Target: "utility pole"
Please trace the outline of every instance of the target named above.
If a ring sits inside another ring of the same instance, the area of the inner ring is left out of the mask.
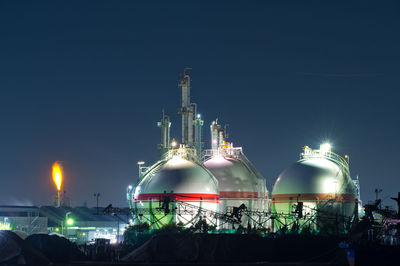
[[[96,207],[97,215],[99,215],[99,201],[100,193],[94,193],[94,197],[96,198]]]
[[[382,189],[375,188],[377,189],[375,189],[376,197],[376,202],[378,202],[379,194],[380,193],[382,192]],[[379,208],[381,208],[381,203],[379,203]]]

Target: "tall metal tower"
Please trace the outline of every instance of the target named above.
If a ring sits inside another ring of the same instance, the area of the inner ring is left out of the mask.
[[[180,87],[182,91],[181,109],[180,113],[182,117],[182,144],[189,146],[193,146],[193,129],[194,111],[194,107],[191,103],[190,98],[191,80],[190,76],[186,72],[187,70],[191,70],[191,68],[184,68],[184,72],[183,77],[179,82],[177,87]]]
[[[156,124],[161,128],[161,144],[158,145],[159,150],[160,148],[161,153],[161,157],[163,157],[165,153],[167,153],[170,147],[170,125],[171,127],[170,117],[164,113],[164,109],[162,115],[162,120]]]
[[[201,118],[201,115],[196,112],[195,116],[196,118],[194,121],[194,140],[196,151],[198,157],[201,158],[202,154],[203,143],[202,140],[202,128],[204,124],[204,122]]]

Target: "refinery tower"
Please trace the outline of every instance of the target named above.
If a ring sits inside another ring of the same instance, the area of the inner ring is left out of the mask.
[[[162,118],[158,125],[161,129],[161,143],[159,147],[161,154],[161,159],[151,166],[146,167],[139,161],[139,177],[135,186],[128,186],[127,199],[133,215],[135,224],[147,223],[150,227],[156,229],[172,223],[186,227],[207,225],[209,228],[226,229],[241,225],[266,226],[260,217],[251,213],[263,213],[267,211],[268,194],[265,179],[243,153],[242,148],[235,147],[230,143],[226,142],[226,133],[215,120],[211,125],[211,149],[203,151],[202,132],[203,121],[197,111],[197,105],[191,102],[191,79],[186,68],[178,85],[181,90],[181,108],[180,113],[182,121],[182,138],[180,143],[170,138],[170,130],[171,124],[169,116],[163,112]],[[242,214],[246,212],[247,216],[242,218]]]

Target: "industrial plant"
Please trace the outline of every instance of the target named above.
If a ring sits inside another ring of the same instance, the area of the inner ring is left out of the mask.
[[[369,245],[374,241],[390,247],[398,245],[397,228],[400,224],[400,192],[396,199],[399,207],[397,212],[380,208],[381,199],[363,206],[360,197],[359,179],[350,177],[349,155],[341,156],[333,152],[330,143],[323,143],[317,150],[305,145],[302,149],[299,159],[290,165],[274,180],[267,180],[275,184],[268,189],[266,179],[246,156],[243,149],[230,142],[226,126],[221,125],[218,119],[211,121],[209,128],[209,141],[203,141],[204,120],[198,111],[198,105],[191,102],[191,78],[188,72],[190,68],[185,68],[178,86],[181,91],[181,140],[171,138],[171,118],[163,110],[161,120],[157,124],[161,131],[160,159],[148,167],[142,160],[138,162],[138,181],[127,188],[128,208],[116,208],[110,204],[104,208],[99,207],[99,193],[92,194],[96,199],[96,208],[80,207],[71,207],[64,188],[63,164],[59,160],[52,165],[52,178],[57,192],[53,206],[0,206],[0,244],[14,241],[16,255],[3,261],[19,261],[21,256],[33,265],[48,265],[49,261],[54,262],[89,261],[135,263],[166,262],[170,263],[227,262],[252,262],[256,263],[271,262],[300,262],[309,260],[315,262],[331,262],[335,265],[351,265],[356,249],[358,256],[357,261],[364,262],[376,261]],[[398,255],[396,250],[384,249],[385,257],[393,258]],[[353,240],[366,241],[367,245],[353,246]],[[39,249],[43,254],[36,255],[29,251],[30,247]],[[8,255],[8,250],[0,250],[0,255]]]
[[[182,79],[178,83],[181,93],[182,138],[180,143],[170,137],[171,118],[163,112],[161,121],[157,123],[161,130],[160,159],[151,166],[145,166],[143,162],[139,162],[139,175],[137,183],[127,188],[127,198],[133,218],[133,224],[147,224],[153,229],[158,229],[170,224],[174,224],[187,228],[206,228],[210,230],[227,232],[234,229],[242,228],[260,230],[266,232],[300,232],[304,230],[311,232],[329,231],[346,232],[358,218],[361,208],[358,179],[352,180],[350,173],[348,155],[342,157],[332,152],[329,143],[322,144],[318,151],[305,146],[300,156],[300,160],[287,168],[277,179],[270,194],[266,184],[266,179],[245,155],[242,147],[235,147],[232,143],[227,141],[227,130],[215,120],[210,123],[210,139],[211,147],[204,149],[202,130],[204,123],[199,113],[197,104],[191,102],[191,78],[188,72],[189,68],[185,68]]]

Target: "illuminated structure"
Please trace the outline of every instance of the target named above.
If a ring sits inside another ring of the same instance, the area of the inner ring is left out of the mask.
[[[40,206],[40,215],[48,218],[48,229],[49,233],[55,233],[64,235],[65,237],[74,242],[83,243],[93,242],[97,238],[104,238],[109,239],[111,243],[117,243],[117,241],[122,241],[122,237],[129,220],[129,216],[125,216],[125,212],[128,215],[128,211],[123,209],[119,209],[118,215],[107,215],[103,214],[99,215],[97,213],[97,208],[77,207],[72,208],[62,206],[58,208],[51,206]]]
[[[159,228],[170,223],[175,223],[187,227],[205,223],[216,228],[232,228],[232,223],[245,225],[249,223],[255,224],[252,220],[257,220],[259,224],[260,219],[249,215],[248,219],[240,219],[244,210],[258,210],[265,213],[267,206],[267,193],[265,180],[244,155],[241,148],[234,148],[231,144],[225,143],[225,133],[215,121],[211,127],[212,131],[212,149],[203,152],[202,129],[204,123],[197,111],[197,105],[191,102],[191,78],[186,71],[190,68],[185,68],[183,78],[179,81],[178,86],[181,90],[181,108],[180,113],[182,121],[182,139],[180,145],[174,140],[170,142],[170,121],[168,116],[163,113],[163,119],[157,124],[161,129],[161,160],[149,167],[139,166],[139,180],[136,186],[128,186],[127,199],[136,223],[147,223],[153,228]],[[237,210],[240,206],[241,213]]]
[[[41,233],[47,233],[48,218],[44,216],[40,213],[40,208],[33,206],[0,206],[0,230],[7,230],[23,232],[27,235]]]
[[[274,224],[275,230],[297,230],[302,228],[306,228],[311,230],[338,231],[346,230],[358,215],[358,197],[355,185],[350,176],[348,161],[331,151],[331,146],[328,144],[322,144],[319,150],[313,150],[305,145],[299,161],[293,164],[283,171],[276,181],[272,191],[272,210],[273,214],[276,218]]]
[[[131,206],[135,213],[140,213],[139,221],[148,223],[156,228],[159,228],[172,222],[186,226],[190,226],[199,221],[202,217],[194,213],[186,213],[182,206],[175,202],[186,203],[192,206],[212,211],[216,211],[218,202],[218,187],[217,182],[211,173],[206,170],[196,158],[195,150],[186,148],[182,144],[180,149],[170,150],[163,159],[148,169],[138,183],[135,188],[132,195],[134,199]]]
[[[56,207],[60,207],[61,203],[61,188],[63,180],[63,176],[62,169],[61,165],[57,162],[55,162],[52,167],[52,173],[53,181],[56,186],[57,192]]]
[[[217,212],[219,198],[218,191],[218,183],[215,178],[201,163],[200,158],[202,146],[201,137],[201,131],[203,124],[201,117],[197,112],[197,105],[190,102],[191,78],[186,72],[190,68],[185,68],[183,76],[178,85],[181,89],[181,108],[180,112],[182,119],[182,143],[178,145],[175,140],[170,142],[170,124],[169,117],[163,113],[162,121],[157,124],[161,129],[161,160],[150,167],[139,166],[139,180],[135,187],[128,187],[128,203],[134,214],[136,224],[146,222],[156,229],[172,222],[181,224],[185,226],[191,226],[204,218],[198,213],[194,213],[186,208],[202,209]],[[216,223],[210,219],[209,223]],[[179,207],[175,204],[179,202]],[[183,208],[182,204],[186,204]]]
[[[241,147],[233,147],[233,144],[225,142],[226,130],[221,128],[216,120],[211,123],[211,136],[212,150],[205,150],[205,167],[211,171],[218,181],[218,185],[220,200],[219,211],[225,213],[233,213],[233,208],[241,206],[245,206],[249,210],[267,211],[268,193],[266,187],[266,180],[261,174],[247,158],[244,154]],[[248,215],[241,219],[243,226],[251,225],[255,226],[258,221],[258,217],[252,215]],[[227,228],[231,225],[226,224],[221,228]]]
[[[181,88],[182,96],[180,113],[182,117],[182,139],[180,144],[170,138],[170,118],[164,114],[158,125],[161,129],[161,160],[149,167],[145,167],[141,161],[139,167],[139,179],[136,185],[128,187],[127,198],[135,224],[146,223],[153,228],[160,228],[171,223],[175,223],[187,227],[196,227],[205,223],[216,229],[229,229],[242,227],[279,231],[300,231],[306,229],[316,232],[320,230],[340,232],[346,231],[354,221],[358,220],[359,192],[358,180],[351,180],[347,156],[343,158],[331,151],[331,145],[327,143],[322,144],[319,150],[313,150],[306,146],[301,154],[300,160],[286,169],[277,179],[272,191],[272,197],[268,197],[266,180],[244,154],[241,147],[234,147],[232,143],[227,142],[227,130],[219,125],[217,119],[210,125],[211,149],[202,151],[201,130],[204,123],[197,111],[197,105],[190,102],[191,79],[185,69],[183,77],[178,86]]]
[[[77,207],[73,208],[69,207],[42,206],[38,207],[34,206],[0,206],[0,230],[10,230],[18,233],[23,232],[27,236],[33,234],[44,234],[51,233],[61,234],[73,242],[85,243],[92,242],[97,238],[104,238],[109,239],[112,244],[123,240],[123,234],[131,217],[128,208],[115,208],[117,215],[97,215],[97,208]]]

